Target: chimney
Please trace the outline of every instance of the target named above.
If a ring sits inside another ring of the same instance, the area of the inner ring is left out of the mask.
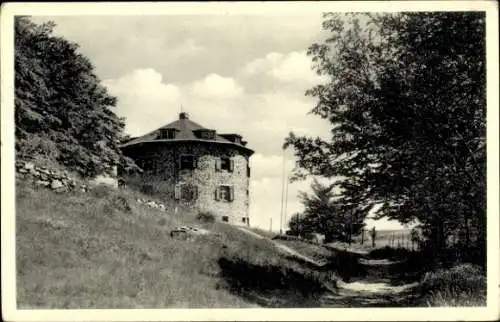
[[[179,119],[188,119],[188,114],[185,112],[181,112],[179,115]]]

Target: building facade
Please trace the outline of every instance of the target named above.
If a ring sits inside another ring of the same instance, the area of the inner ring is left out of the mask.
[[[128,141],[121,147],[124,154],[134,160],[144,171],[143,176],[145,180],[152,180],[159,186],[165,201],[173,202],[198,212],[203,211],[211,212],[218,220],[232,224],[249,226],[250,222],[249,215],[249,201],[250,195],[249,188],[250,172],[249,159],[253,153],[239,134],[219,134],[214,130],[205,128],[191,121],[186,113],[180,113],[179,119],[143,136]]]

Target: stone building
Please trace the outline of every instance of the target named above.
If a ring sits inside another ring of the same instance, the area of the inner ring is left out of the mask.
[[[196,211],[208,211],[213,213],[217,220],[237,225],[249,225],[249,183],[250,175],[249,158],[255,152],[246,147],[247,142],[243,141],[241,136],[237,134],[218,134],[215,130],[206,128],[191,121],[186,113],[179,113],[179,119],[143,136],[132,139],[122,145],[122,150],[125,155],[133,159],[144,170],[143,179],[155,181],[162,189],[165,201],[170,201]]]

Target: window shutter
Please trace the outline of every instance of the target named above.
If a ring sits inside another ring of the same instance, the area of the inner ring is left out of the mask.
[[[221,160],[222,159],[218,158],[215,161],[215,167],[216,171],[221,171]]]
[[[229,201],[233,201],[234,199],[234,186],[230,186],[229,189]]]
[[[194,186],[192,187],[193,191],[193,199],[197,199],[198,197],[198,186]]]
[[[228,160],[230,161],[229,166],[229,171],[232,172],[234,171],[234,160],[232,159]]]
[[[179,200],[181,196],[181,188],[180,184],[178,184],[175,186],[174,197],[177,200]]]
[[[219,201],[217,200],[221,199],[219,197],[220,194],[219,193],[219,188],[218,186],[215,190],[215,200]]]

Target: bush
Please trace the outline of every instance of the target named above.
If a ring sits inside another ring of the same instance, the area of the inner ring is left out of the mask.
[[[215,216],[212,212],[206,211],[200,211],[196,217],[197,220],[201,222],[210,223],[214,222],[215,220]]]
[[[54,142],[47,138],[42,135],[27,134],[24,138],[16,140],[16,157],[22,159],[35,159],[41,157],[42,159],[57,160],[59,156],[59,151],[57,146]]]
[[[467,264],[461,264],[448,269],[441,269],[433,272],[429,272],[425,275],[420,284],[420,294],[425,304],[429,306],[484,306],[486,303],[486,279],[485,272],[478,266]]]
[[[103,184],[98,184],[100,185],[97,185],[91,189],[90,190],[90,194],[95,197],[100,198],[108,197],[114,194],[115,193],[115,189],[107,185]]]
[[[399,247],[400,248],[394,248],[389,246],[385,246],[385,247],[372,250],[369,254],[369,257],[375,259],[381,259],[385,258],[396,259],[408,258],[410,255],[414,253],[414,252],[408,249]]]
[[[170,186],[165,184],[165,181],[161,180],[154,176],[148,175],[126,175],[121,178],[121,185],[141,193],[151,197],[163,200],[169,196],[173,196],[173,188]]]

